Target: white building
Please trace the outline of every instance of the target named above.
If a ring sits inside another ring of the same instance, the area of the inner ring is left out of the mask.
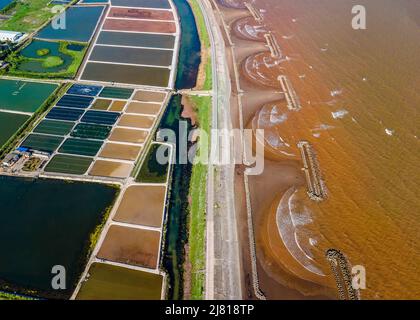
[[[5,42],[10,41],[8,42],[16,43],[23,39],[24,33],[11,31],[1,30],[0,31],[0,42]]]

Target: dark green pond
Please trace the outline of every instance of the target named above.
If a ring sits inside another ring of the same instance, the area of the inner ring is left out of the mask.
[[[16,114],[12,113],[0,112],[0,149],[23,125],[30,117],[28,115]]]
[[[15,291],[43,297],[58,298],[68,298],[71,294],[84,267],[87,257],[90,235],[101,222],[108,207],[112,205],[118,192],[118,188],[99,184],[75,182],[70,183],[58,180],[42,179],[37,180],[0,176],[0,290]],[[53,290],[51,284],[52,277],[51,270],[54,265],[63,265],[66,270],[66,290]],[[36,293],[28,291],[33,289]]]
[[[159,148],[163,148],[165,157],[169,157],[169,147],[163,146],[159,144],[153,144],[150,148],[144,162],[136,179],[137,182],[146,183],[166,183],[167,177],[168,165],[159,163],[157,160],[157,153]]]

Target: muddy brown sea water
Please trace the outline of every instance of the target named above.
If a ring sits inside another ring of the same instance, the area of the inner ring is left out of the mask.
[[[266,129],[269,135],[265,142],[270,145],[274,160],[278,162],[294,160],[300,161],[296,142],[302,140],[308,140],[315,149],[327,190],[327,200],[317,203],[308,199],[302,187],[290,183],[291,189],[273,190],[274,197],[271,203],[264,203],[264,220],[273,220],[282,202],[288,200],[289,206],[279,210],[284,214],[287,210],[295,221],[294,234],[303,251],[314,260],[319,272],[328,274],[329,270],[324,258],[325,251],[330,248],[337,248],[344,252],[351,264],[365,266],[367,274],[367,289],[360,292],[363,299],[396,298],[414,298],[420,296],[420,280],[418,276],[420,261],[419,215],[420,203],[418,162],[420,158],[418,136],[418,113],[416,109],[420,101],[418,92],[420,59],[419,25],[420,3],[415,1],[365,0],[358,1],[346,0],[335,1],[317,0],[256,0],[253,5],[262,13],[264,26],[272,31],[281,49],[282,55],[275,64],[266,53],[249,57],[248,65],[255,68],[245,75],[246,80],[256,86],[274,87],[277,73],[288,76],[301,101],[302,108],[298,111],[290,111],[283,100],[261,104],[248,125]],[[351,27],[351,10],[354,4],[363,4],[367,10],[367,30],[354,31]],[[303,278],[306,271],[293,272],[294,261],[287,262],[290,257],[285,254],[281,260],[285,268]],[[275,238],[268,239],[263,233],[258,241],[266,241],[266,247],[279,245]],[[278,258],[271,256],[273,263]]]

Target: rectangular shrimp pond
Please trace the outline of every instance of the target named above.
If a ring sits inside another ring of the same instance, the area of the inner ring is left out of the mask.
[[[34,112],[36,112],[48,99],[59,86],[55,84],[51,84],[32,82],[0,79],[0,149],[28,122]]]
[[[65,27],[61,26],[57,28],[52,22],[50,23],[37,34],[37,38],[53,40],[63,40],[83,42],[89,42],[92,37],[104,10],[104,6],[73,6],[66,10],[65,21]],[[59,24],[62,21],[58,21]]]
[[[25,123],[30,118],[28,115],[11,113],[5,112],[0,112],[0,149]]]
[[[68,182],[60,180],[46,179],[31,179],[0,176],[0,201],[2,208],[0,212],[1,223],[0,228],[0,290],[15,292],[32,296],[47,298],[69,298],[73,291],[88,259],[88,254],[95,244],[98,228],[104,221],[120,190],[117,186],[79,182]],[[52,288],[52,270],[53,266],[63,266],[66,274],[66,290],[56,290]]]
[[[79,300],[157,300],[161,299],[161,295],[163,282],[163,278],[161,275],[134,270],[112,265],[99,263],[93,263],[89,270],[90,277],[83,284],[76,298]]]
[[[34,82],[17,80],[12,80],[0,79],[0,109],[5,110],[24,112],[31,113],[35,112],[49,97],[58,87],[58,85],[54,84]]]

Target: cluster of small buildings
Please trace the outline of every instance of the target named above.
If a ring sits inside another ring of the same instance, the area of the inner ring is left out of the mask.
[[[34,150],[24,147],[19,147],[7,155],[5,157],[1,162],[0,166],[3,171],[10,172],[15,172],[21,170],[23,166],[29,159],[40,158],[41,168],[43,163],[44,163],[50,158],[50,154],[45,152]]]

